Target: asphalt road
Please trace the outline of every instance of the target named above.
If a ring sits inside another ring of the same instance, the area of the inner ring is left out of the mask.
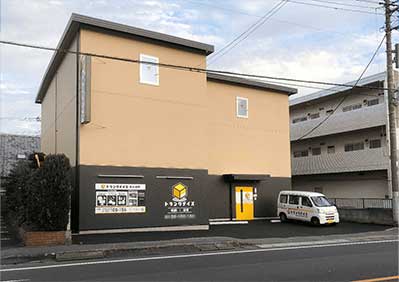
[[[345,281],[398,276],[398,242],[387,242],[311,247],[303,247],[299,248],[288,247],[281,249],[235,251],[220,253],[204,253],[173,256],[135,258],[129,258],[117,260],[105,260],[85,262],[76,262],[64,264],[31,264],[32,269],[19,269],[28,265],[19,265],[10,271],[13,266],[9,266],[1,270],[2,281],[147,281],[304,281]]]
[[[110,243],[165,240],[200,237],[232,237],[240,239],[273,238],[303,237],[310,236],[338,235],[339,234],[353,234],[365,232],[381,231],[391,228],[388,226],[370,224],[364,224],[343,222],[332,226],[313,226],[309,224],[301,222],[275,223],[271,223],[270,220],[261,220],[257,221],[253,221],[246,225],[241,224],[231,225],[211,225],[209,231],[149,232],[126,233],[112,234],[84,235],[76,235],[72,237],[75,244],[95,244]]]

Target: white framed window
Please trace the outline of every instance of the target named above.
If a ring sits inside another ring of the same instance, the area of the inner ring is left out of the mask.
[[[154,85],[158,86],[159,84],[159,66],[155,64],[159,64],[159,59],[156,57],[148,55],[142,54],[140,54],[140,83]],[[144,62],[148,62],[152,64],[147,64]]]
[[[237,117],[242,118],[248,118],[248,98],[238,97],[236,97],[236,113]]]

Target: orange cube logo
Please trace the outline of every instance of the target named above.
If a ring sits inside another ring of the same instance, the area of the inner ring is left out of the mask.
[[[173,196],[178,199],[182,199],[187,196],[187,188],[184,184],[180,183],[179,183],[173,186]]]

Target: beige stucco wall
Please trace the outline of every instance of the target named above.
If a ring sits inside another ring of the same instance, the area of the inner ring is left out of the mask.
[[[104,59],[93,58],[91,74],[91,122],[80,127],[80,165],[97,165],[163,167],[203,169],[207,167],[207,141],[206,118],[207,111],[206,78],[205,74],[163,68],[159,69],[159,86],[148,85],[139,83],[139,64]],[[157,57],[161,63],[194,66],[205,62],[205,56],[169,47],[93,32],[95,31],[81,30],[81,51],[135,59],[139,58],[140,53]]]
[[[67,54],[64,58],[62,62],[53,78],[42,103],[41,143],[42,151],[47,154],[54,153],[64,153],[70,160],[71,165],[74,166],[76,158],[76,55],[72,54]],[[76,51],[77,45],[77,39],[75,39],[69,48]]]
[[[41,107],[41,150],[47,154],[55,153],[55,115],[56,117],[55,110],[55,101],[56,97],[55,94],[56,90],[55,85],[55,80],[53,79],[46,93],[45,97],[42,102]]]
[[[208,102],[208,135],[209,139],[208,146],[208,164],[209,174],[239,173],[246,174],[269,174],[276,177],[291,177],[290,161],[289,118],[288,96],[283,94],[251,88],[232,85],[208,80],[207,88]],[[248,118],[236,118],[236,96],[248,98]]]

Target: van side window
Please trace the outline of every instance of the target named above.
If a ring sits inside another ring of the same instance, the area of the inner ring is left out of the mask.
[[[287,197],[288,199],[287,195],[280,195],[280,203],[287,203]]]
[[[312,204],[309,198],[307,197],[302,197],[302,206],[312,207]]]
[[[298,205],[299,205],[299,198],[300,198],[299,196],[291,195],[289,197],[289,204]]]

